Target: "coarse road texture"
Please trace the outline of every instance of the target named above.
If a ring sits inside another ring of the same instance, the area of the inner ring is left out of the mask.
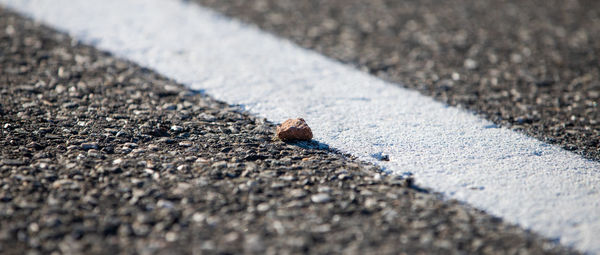
[[[500,125],[512,128],[596,160],[600,160],[600,112],[598,108],[600,97],[600,1],[588,0],[530,0],[518,1],[486,0],[480,1],[452,0],[446,1],[424,0],[395,1],[391,0],[260,0],[254,1],[232,0],[193,0],[201,4],[291,40],[295,43],[346,63],[352,64],[380,77],[420,91],[450,105],[463,107],[476,112]]]
[[[186,89],[148,70],[75,42],[69,37],[2,9],[0,11],[0,170],[0,252],[4,254],[45,253],[56,251],[64,253],[213,253],[217,252],[271,254],[292,252],[405,253],[574,253],[536,235],[453,201],[442,202],[436,195],[408,187],[409,181],[378,175],[375,167],[327,150],[319,150],[320,144],[287,144],[272,140],[274,126],[203,95]]]

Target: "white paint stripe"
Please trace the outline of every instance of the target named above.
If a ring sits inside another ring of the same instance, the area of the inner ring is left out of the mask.
[[[217,99],[245,106],[247,110],[278,123],[289,117],[303,116],[314,130],[315,139],[365,160],[374,162],[396,173],[413,172],[419,185],[431,187],[449,197],[465,201],[490,213],[553,238],[560,238],[561,243],[592,253],[600,253],[600,194],[600,165],[568,152],[494,125],[467,112],[445,106],[415,92],[400,88],[269,35],[201,8],[176,1],[151,0],[0,0],[1,2],[69,33],[76,38],[155,70],[195,89],[204,89]],[[390,156],[390,162],[378,162],[371,155],[382,152]]]

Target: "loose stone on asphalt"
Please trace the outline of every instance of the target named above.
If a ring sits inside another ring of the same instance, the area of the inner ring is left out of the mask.
[[[295,119],[289,119],[283,122],[281,125],[277,126],[276,133],[277,136],[280,140],[288,142],[295,141],[310,141],[313,136],[311,128],[308,125],[305,120],[301,118]]]
[[[453,201],[442,202],[436,195],[408,188],[385,176],[375,178],[378,168],[329,151],[307,148],[272,140],[274,125],[207,96],[189,91],[151,71],[74,42],[70,38],[0,8],[0,121],[2,125],[0,140],[0,251],[4,254],[41,253],[218,253],[335,253],[418,253],[574,253],[536,235]]]

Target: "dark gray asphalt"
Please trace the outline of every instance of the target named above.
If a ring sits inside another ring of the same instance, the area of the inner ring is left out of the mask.
[[[282,254],[289,253],[348,253],[352,254],[419,253],[463,254],[467,253],[506,254],[572,253],[548,240],[453,201],[443,202],[435,195],[410,187],[410,181],[377,175],[378,169],[339,154],[318,148],[318,144],[287,144],[273,140],[274,126],[204,95],[192,92],[153,72],[72,41],[69,37],[1,9],[0,11],[0,254],[49,254],[54,252],[75,254],[228,253]]]
[[[510,127],[547,142],[556,144],[595,160],[600,160],[600,113],[598,105],[600,101],[600,0],[522,0],[518,1],[490,0],[473,1],[465,0],[438,1],[434,0],[332,0],[328,1],[312,0],[192,0],[198,3],[286,38],[298,44],[388,80],[419,91],[446,103],[471,110],[500,125]]]

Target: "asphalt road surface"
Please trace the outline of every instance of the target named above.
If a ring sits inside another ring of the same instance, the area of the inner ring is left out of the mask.
[[[0,252],[10,254],[59,252],[64,253],[378,253],[575,253],[553,242],[454,201],[443,201],[435,194],[411,185],[411,180],[377,174],[380,169],[335,152],[318,143],[288,144],[273,140],[274,125],[200,93],[189,90],[151,71],[78,43],[67,36],[5,10],[0,10],[0,179]],[[518,128],[531,135],[577,151],[597,161],[599,124],[596,103],[600,89],[598,82],[598,10],[594,3],[562,2],[540,8],[527,0],[515,4],[487,1],[471,5],[454,1],[438,3],[424,1],[402,3],[335,1],[319,4],[306,1],[255,1],[249,6],[244,1],[201,1],[205,4],[323,53],[447,102],[480,112],[497,123]],[[563,4],[568,4],[568,11],[560,11]],[[482,10],[496,10],[492,15]]]

